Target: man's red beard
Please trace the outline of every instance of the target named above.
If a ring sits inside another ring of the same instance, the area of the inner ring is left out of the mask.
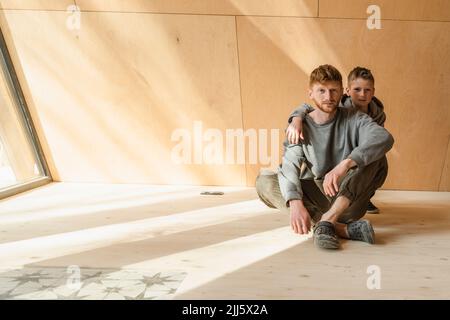
[[[337,104],[327,104],[323,105],[316,104],[318,108],[322,111],[326,113],[331,113],[335,111],[337,107]]]

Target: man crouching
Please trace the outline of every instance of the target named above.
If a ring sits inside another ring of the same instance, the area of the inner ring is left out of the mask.
[[[261,200],[270,207],[290,212],[291,226],[296,233],[307,234],[311,228],[311,219],[314,223],[314,242],[319,248],[330,249],[339,249],[339,237],[363,241],[371,244],[375,242],[374,231],[369,221],[360,219],[364,216],[371,196],[385,181],[387,174],[387,163],[384,155],[392,148],[394,140],[391,134],[372,120],[367,114],[354,109],[337,108],[343,92],[342,77],[339,71],[331,65],[321,65],[310,74],[309,95],[317,107],[303,119],[303,140],[298,144],[285,143],[283,159],[277,174],[260,174],[256,181],[256,189]]]

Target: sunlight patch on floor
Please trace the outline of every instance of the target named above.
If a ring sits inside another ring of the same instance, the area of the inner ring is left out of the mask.
[[[259,200],[250,200],[224,205],[153,218],[139,220],[131,222],[109,225],[47,236],[40,237],[0,244],[0,256],[8,256],[7,260],[0,261],[0,266],[15,266],[90,250],[120,243],[138,241],[158,236],[162,236],[229,222],[261,215],[267,209]],[[39,260],[33,260],[29,257],[39,254]]]
[[[126,266],[128,268],[154,268],[164,270],[175,265],[188,272],[188,275],[177,291],[175,296],[185,293],[228,274],[295,246],[311,238],[312,233],[300,236],[293,233],[288,226],[263,232],[257,233],[208,246],[191,250],[189,250]]]

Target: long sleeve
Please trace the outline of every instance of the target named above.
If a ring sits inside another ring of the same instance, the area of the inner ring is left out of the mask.
[[[358,145],[351,153],[348,158],[353,160],[357,163],[358,167],[363,167],[373,162],[382,158],[392,147],[394,143],[394,138],[386,129],[380,126],[367,115],[359,111],[356,116],[356,123],[357,129],[356,133],[358,136]]]
[[[307,114],[315,110],[314,109],[310,104],[304,103],[299,107],[294,110],[291,114],[288,119],[288,123],[291,123],[293,117],[299,117],[302,119],[304,119]]]
[[[301,145],[295,144],[291,144],[286,146],[281,165],[278,172],[278,176],[280,188],[282,195],[286,202],[286,205],[289,206],[289,201],[295,199],[301,200],[303,196],[300,180],[301,168],[302,164],[305,160],[304,154]]]

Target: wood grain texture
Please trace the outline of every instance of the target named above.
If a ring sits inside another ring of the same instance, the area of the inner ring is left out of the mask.
[[[0,0],[0,9],[4,9],[39,10],[67,10],[68,7],[75,4],[74,0]]]
[[[442,170],[440,182],[439,187],[439,191],[450,191],[450,134],[449,136],[449,140],[447,148],[447,153],[445,161]]]
[[[259,200],[254,188],[213,188],[225,192],[225,196],[215,197],[198,195],[206,187],[54,183],[0,202],[0,255],[0,268],[44,266],[65,267],[72,265],[80,266],[82,275],[85,268],[126,268],[167,272],[174,270],[188,274],[176,292],[176,299],[259,299],[263,300],[282,299],[449,299],[450,276],[448,272],[450,233],[450,192],[379,191],[374,199],[382,214],[365,216],[373,223],[377,241],[373,246],[359,241],[340,240],[342,248],[336,252],[318,250],[313,243],[312,234],[296,235],[289,226],[289,217],[267,207]],[[380,267],[380,290],[369,290],[366,284],[373,273],[368,266]]]
[[[258,15],[281,16],[294,16],[313,17],[317,16],[317,0],[191,0],[189,1],[179,0],[78,0],[77,3],[82,10],[108,11],[129,12],[179,13],[196,14],[212,14],[235,15]]]
[[[417,20],[440,21],[450,21],[450,2],[446,0],[416,0],[412,1],[408,0],[377,0],[376,2],[369,0],[320,0],[319,13],[319,17],[344,18],[356,18],[365,19],[373,13],[367,13],[367,8],[371,5],[375,5],[379,6],[381,13],[381,19],[406,20]]]
[[[176,142],[171,141],[171,136],[176,129],[186,129],[192,133],[194,121],[202,121],[203,131],[210,127],[224,131],[229,128],[242,128],[234,17],[221,16],[192,16],[103,13],[83,13],[81,29],[72,31],[65,28],[66,13],[60,12],[16,11],[5,13],[17,53],[33,98],[59,177],[63,181],[93,181],[186,184],[245,184],[244,164],[226,165],[188,164],[174,165],[170,154]]]
[[[450,125],[450,109],[443,101],[450,100],[449,24],[445,22],[397,21],[383,21],[382,30],[368,30],[364,18],[326,19],[282,17],[231,17],[226,14],[282,14],[293,2],[266,2],[257,6],[252,2],[238,2],[248,5],[244,11],[225,11],[233,2],[196,2],[184,7],[182,2],[126,1],[76,3],[84,10],[81,15],[81,30],[70,30],[66,28],[67,12],[2,10],[2,29],[9,29],[8,44],[14,56],[32,114],[55,180],[76,181],[252,185],[263,164],[250,164],[247,148],[247,164],[211,165],[203,163],[174,166],[170,156],[175,144],[170,138],[175,129],[185,129],[192,134],[194,121],[202,121],[203,129],[214,128],[223,133],[228,129],[261,130],[279,129],[278,152],[275,158],[280,158],[287,116],[297,105],[308,100],[306,93],[309,72],[320,64],[331,63],[340,69],[344,76],[357,64],[371,68],[376,78],[376,94],[385,104],[387,116],[386,126],[395,136],[395,146],[389,154],[390,172],[384,188],[412,190],[446,190],[448,129]],[[152,5],[168,13],[182,11],[196,14],[149,14]],[[115,12],[89,12],[88,7],[99,5],[91,10],[131,11],[127,13]],[[327,2],[320,1],[321,9],[326,8]],[[316,2],[302,2],[307,7]],[[443,18],[433,13],[435,21]],[[439,2],[430,2],[431,9]],[[420,10],[421,1],[414,10]],[[276,7],[280,12],[269,11]]]

